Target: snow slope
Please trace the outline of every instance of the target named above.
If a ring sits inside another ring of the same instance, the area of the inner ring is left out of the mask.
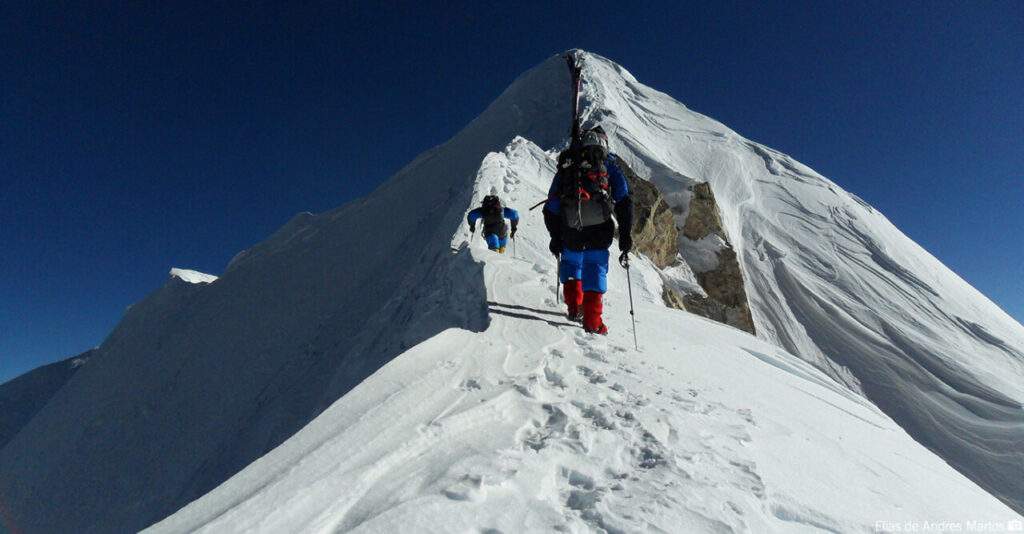
[[[6,519],[23,532],[99,532],[136,530],[152,524],[202,496],[281,444],[293,460],[307,441],[288,439],[338,400],[349,408],[329,414],[339,421],[386,421],[365,411],[383,399],[351,390],[402,353],[393,382],[374,384],[399,394],[405,374],[423,370],[405,359],[431,343],[469,345],[471,337],[531,312],[486,304],[496,276],[530,276],[531,284],[551,273],[492,269],[470,250],[451,254],[452,238],[492,166],[524,177],[528,173],[493,155],[519,135],[547,151],[565,142],[568,114],[568,76],[562,59],[553,57],[521,76],[489,107],[452,140],[421,155],[371,195],[323,214],[299,214],[265,241],[239,254],[216,280],[192,284],[176,276],[132,309],[91,358],[0,451],[0,500]],[[642,84],[613,62],[588,54],[584,92],[587,115],[606,124],[614,148],[638,173],[656,183],[677,208],[684,207],[692,181],[711,181],[747,278],[747,291],[762,342],[727,336],[722,328],[680,313],[644,310],[648,338],[674,346],[651,345],[651,359],[684,380],[696,379],[700,366],[720,363],[733,381],[779,364],[802,375],[821,378],[770,346],[778,346],[862,391],[919,441],[1006,502],[1021,502],[1021,366],[1022,328],[863,203],[792,159],[749,141]],[[842,463],[842,477],[873,461],[893,468],[899,477],[919,477],[949,494],[921,493],[944,505],[951,499],[980,510],[999,511],[911,443],[868,433],[922,469],[881,459],[872,449],[838,447],[811,456],[822,469]],[[809,481],[790,498],[757,497],[744,514],[780,506],[778,515],[803,521],[816,509],[839,523],[863,526],[866,517],[815,504],[819,484]],[[675,431],[699,464],[705,440],[728,440],[727,423],[701,417],[678,410]],[[722,381],[723,390],[695,388],[700,397],[737,410],[758,408],[760,400],[739,396]],[[521,236],[521,256],[543,252],[543,231],[538,226]],[[493,179],[491,184],[528,205],[544,194]],[[906,492],[890,495],[890,503],[925,513],[937,510]],[[649,384],[672,377],[633,358],[626,363]],[[828,429],[827,421],[787,419],[777,419],[795,433]],[[762,479],[786,458],[752,458]],[[369,450],[349,435],[351,449],[336,459],[389,452]],[[654,296],[659,278],[649,268],[637,269]],[[445,406],[450,392],[441,388],[438,399],[419,397],[424,406]],[[565,341],[562,355],[602,347]],[[813,400],[789,398],[793,419]],[[570,388],[576,363],[555,370]],[[493,301],[549,311],[541,302]],[[664,448],[669,440],[650,424],[644,427]],[[773,380],[749,378],[751,388],[770,388]],[[827,396],[826,401],[878,423],[849,406]],[[541,359],[545,350],[523,345],[520,350]],[[566,418],[597,411],[565,407]],[[850,398],[847,391],[821,385],[839,398]],[[493,391],[481,381],[468,395]],[[555,335],[541,330],[523,333],[541,339]],[[838,433],[809,442],[826,446]],[[403,464],[402,450],[384,461]],[[596,393],[587,403],[611,403]],[[853,484],[841,492],[871,492]],[[372,465],[361,456],[347,466]],[[777,474],[772,487],[789,488]],[[371,429],[401,434],[410,428]],[[494,439],[510,440],[497,426]],[[621,314],[614,335],[623,335]],[[260,487],[242,484],[256,496]]]
[[[91,356],[94,351],[90,350],[75,356],[34,369],[0,385],[0,449],[15,436],[49,400]]]
[[[517,132],[550,146],[564,137],[569,91],[563,66],[547,62],[518,79],[481,115],[452,140],[419,156],[371,195],[323,214],[299,214],[265,241],[237,255],[220,277],[210,283],[190,283],[177,276],[130,310],[85,366],[0,450],[0,500],[22,532],[101,532],[138,530],[162,518],[205,493],[291,436],[329,405],[400,352],[448,328],[482,329],[486,323],[483,280],[479,267],[466,257],[451,257],[448,251],[451,229],[461,221],[481,159],[489,152],[502,149]],[[456,309],[437,306],[440,297],[462,303]]]
[[[1005,522],[1019,516],[918,444],[874,406],[797,357],[739,331],[662,305],[660,276],[649,262],[637,261],[632,273],[642,352],[633,350],[624,270],[613,267],[606,302],[610,336],[592,336],[564,320],[554,298],[555,271],[539,216],[523,218],[516,256],[492,253],[462,225],[451,227],[453,258],[468,255],[482,267],[490,322],[483,333],[448,329],[395,358],[285,443],[213,491],[146,532],[580,532],[603,531],[710,532],[875,531],[877,521],[932,520]],[[544,193],[554,170],[551,155],[519,137],[502,152],[485,157],[478,176],[474,200],[496,189],[512,207],[523,210]]]
[[[694,181],[710,181],[742,267],[758,334],[846,382],[860,385],[865,395],[917,439],[987,489],[1022,511],[1024,506],[1024,327],[897,229],[878,211],[792,158],[744,138],[715,121],[691,111],[668,96],[642,85],[619,65],[590,54],[584,71],[590,118],[611,126],[612,145],[641,175],[653,181],[679,209],[685,209],[686,186]]]

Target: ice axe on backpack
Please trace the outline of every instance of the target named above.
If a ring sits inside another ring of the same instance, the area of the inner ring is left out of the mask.
[[[564,57],[570,72],[572,89],[573,93],[572,98],[572,110],[570,134],[570,146],[574,147],[579,144],[581,135],[581,127],[579,115],[579,98],[581,83],[582,61],[582,57],[578,57],[574,52],[569,52]],[[547,202],[547,198],[528,208],[528,211],[531,211]],[[559,166],[563,163],[560,159]]]

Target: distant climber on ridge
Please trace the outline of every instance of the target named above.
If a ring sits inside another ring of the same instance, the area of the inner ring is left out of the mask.
[[[471,210],[466,217],[472,234],[475,233],[475,225],[478,220],[483,219],[483,226],[482,233],[489,249],[504,254],[509,237],[514,239],[519,219],[518,212],[514,209],[502,206],[501,200],[495,195],[488,195],[483,199],[481,207]],[[510,234],[504,219],[509,219],[511,230]]]
[[[559,276],[564,286],[564,295],[569,319],[583,324],[585,331],[607,335],[608,329],[602,320],[603,305],[602,296],[607,290],[608,250],[612,243],[616,227],[612,217],[613,212],[618,223],[620,262],[627,258],[632,246],[631,234],[633,213],[632,202],[624,174],[616,164],[618,158],[609,152],[607,134],[599,126],[582,132],[578,140],[558,156],[558,169],[553,179],[543,211],[545,224],[551,237],[549,248],[552,253],[560,258]]]

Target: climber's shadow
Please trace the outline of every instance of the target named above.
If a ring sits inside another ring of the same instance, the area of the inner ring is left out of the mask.
[[[574,327],[578,325],[567,322],[554,321],[524,313],[519,313],[510,310],[520,310],[540,314],[551,315],[559,317],[564,317],[564,315],[555,311],[536,309],[518,305],[505,304],[492,301],[488,301],[488,312],[521,319],[540,321],[556,327]]]
[[[545,310],[518,305],[500,303],[493,301],[487,301],[488,306],[497,306],[502,308],[526,311],[542,314],[553,315],[559,317],[564,317],[563,313],[551,310]]]

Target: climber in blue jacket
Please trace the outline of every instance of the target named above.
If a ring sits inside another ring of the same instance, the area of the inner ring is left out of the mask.
[[[552,253],[560,258],[559,275],[563,284],[568,319],[583,323],[586,332],[607,335],[608,329],[602,320],[603,296],[607,289],[607,276],[610,246],[616,233],[614,215],[618,222],[620,263],[626,262],[632,246],[631,234],[633,214],[632,203],[625,175],[616,163],[619,159],[608,151],[608,137],[599,126],[582,132],[580,141],[561,153],[558,160],[558,169],[552,182],[543,212],[545,224],[551,237],[549,248]]]
[[[478,220],[483,219],[483,226],[482,233],[489,249],[503,254],[507,245],[508,238],[515,238],[519,217],[518,212],[514,209],[502,206],[500,199],[495,195],[488,195],[483,200],[481,207],[472,210],[467,214],[467,219],[471,232],[475,232],[475,225]],[[505,222],[505,219],[509,219],[511,232]]]

